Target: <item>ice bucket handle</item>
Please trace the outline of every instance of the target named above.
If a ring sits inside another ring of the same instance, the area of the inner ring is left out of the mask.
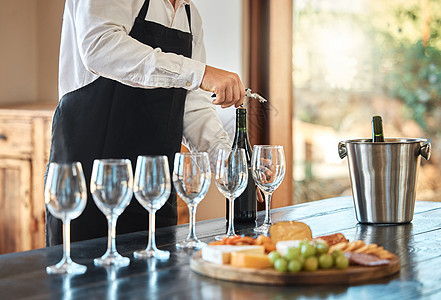
[[[338,149],[339,157],[342,159],[346,157],[347,153],[346,147],[346,143],[342,141],[340,141],[338,145]],[[430,146],[429,148],[429,154],[430,152]]]
[[[420,148],[419,153],[421,156],[427,160],[429,160],[431,155],[431,143],[426,141],[423,144]],[[342,159],[346,157],[347,155],[346,143],[344,141],[340,141],[338,145],[338,153],[340,158]]]
[[[426,159],[427,160],[429,160],[431,155],[431,143],[429,142],[424,142],[422,146],[420,148],[420,155]]]

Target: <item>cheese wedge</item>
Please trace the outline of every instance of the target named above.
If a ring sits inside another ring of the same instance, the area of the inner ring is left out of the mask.
[[[209,262],[221,265],[222,264],[230,264],[231,257],[231,253],[236,252],[254,254],[259,254],[264,255],[264,246],[260,245],[244,245],[240,246],[228,245],[208,245],[202,249],[202,259]]]
[[[262,254],[252,254],[240,252],[232,252],[231,255],[231,265],[235,267],[244,268],[249,268],[262,269],[271,267],[271,263],[269,259],[268,255]]]

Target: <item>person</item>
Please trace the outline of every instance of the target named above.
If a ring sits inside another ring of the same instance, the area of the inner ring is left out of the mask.
[[[99,158],[129,158],[134,168],[138,155],[166,155],[172,169],[174,154],[180,150],[182,140],[191,150],[207,151],[212,157],[217,148],[231,148],[231,142],[216,113],[216,104],[222,107],[241,106],[245,96],[245,89],[237,74],[206,65],[201,17],[191,0],[66,0],[63,18],[59,64],[59,103],[54,113],[53,119],[50,162],[64,162],[81,161],[88,188],[89,187],[93,160]],[[78,218],[72,221],[71,241],[79,241],[108,235],[106,218],[96,206],[89,192],[86,208]],[[130,204],[118,219],[117,228],[118,234],[148,229],[148,212],[133,198]],[[159,210],[156,218],[158,227],[177,224],[176,192],[172,191],[167,203]],[[46,246],[62,244],[62,222],[46,211]],[[214,101],[211,97],[212,92],[217,95]]]

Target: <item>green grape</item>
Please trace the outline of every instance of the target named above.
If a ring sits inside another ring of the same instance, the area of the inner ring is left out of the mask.
[[[319,264],[320,268],[324,269],[328,269],[332,267],[334,263],[334,259],[333,259],[332,255],[324,253],[319,256]]]
[[[338,249],[336,251],[335,249],[332,253],[332,257],[333,255],[334,259],[339,256],[344,255],[344,252],[342,250]]]
[[[303,267],[305,260],[305,258],[300,255],[298,258],[296,258],[301,264]]]
[[[313,256],[311,256],[306,259],[304,263],[304,269],[307,271],[316,271],[318,269],[318,265],[319,265],[317,257]]]
[[[305,259],[315,255],[316,251],[316,250],[315,246],[312,245],[308,243],[309,244],[303,244],[301,247],[301,254]]]
[[[329,247],[327,243],[319,242],[316,245],[316,252],[319,254],[323,254],[328,252],[329,248]]]
[[[302,269],[303,265],[298,259],[294,259],[290,261],[288,265],[288,270],[293,273],[300,271]]]
[[[300,241],[300,243],[298,245],[299,249],[300,248],[304,245],[309,245],[310,243],[310,241],[309,241],[305,239],[305,240]]]
[[[282,258],[277,259],[274,264],[274,267],[277,271],[282,272],[286,272],[288,269],[288,262],[285,258],[281,257]]]
[[[349,261],[347,257],[343,255],[342,255],[335,257],[335,264],[338,269],[346,269],[349,265]]]
[[[275,251],[273,251],[268,254],[270,262],[274,265],[275,261],[280,258],[281,258],[281,254],[280,256],[279,252]]]
[[[301,255],[301,251],[300,248],[296,247],[290,247],[289,249],[288,247],[287,253],[284,257],[290,261],[297,258]]]

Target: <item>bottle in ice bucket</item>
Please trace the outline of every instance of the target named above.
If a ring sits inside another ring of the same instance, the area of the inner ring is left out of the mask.
[[[246,122],[247,114],[247,110],[242,107],[236,108],[236,131],[232,149],[241,148],[245,149],[248,167],[248,183],[247,187],[241,195],[235,199],[234,206],[234,219],[235,223],[251,223],[256,221],[256,211],[257,207],[256,198],[256,187],[251,174],[251,163],[252,149],[248,138]],[[228,199],[226,202],[226,218],[228,222],[229,210]]]
[[[384,136],[383,131],[382,120],[381,116],[373,116],[372,119],[372,127],[373,137],[372,142],[384,142]]]

